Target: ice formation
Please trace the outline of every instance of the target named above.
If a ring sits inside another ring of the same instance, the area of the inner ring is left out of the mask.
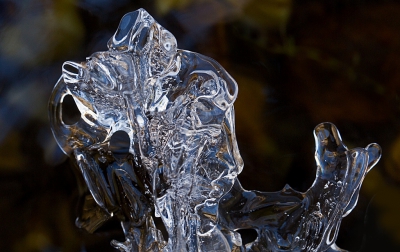
[[[298,192],[287,186],[280,192],[247,191],[242,188],[237,178],[244,165],[236,143],[233,105],[239,88],[233,78],[213,59],[193,52],[178,49],[175,36],[157,23],[143,8],[124,15],[116,32],[108,43],[108,51],[95,53],[80,63],[68,61],[64,63],[61,77],[55,86],[50,99],[50,118],[54,135],[59,145],[66,154],[74,156],[90,193],[86,197],[82,213],[77,220],[77,225],[92,232],[113,216],[120,220],[126,238],[125,242],[111,241],[112,245],[122,251],[317,251],[342,251],[335,244],[341,220],[355,207],[361,184],[366,174],[379,160],[381,153],[379,145],[371,144],[364,148],[346,149],[334,124],[322,123],[315,128],[314,133],[316,147],[315,156],[317,167],[316,179],[310,189],[304,193]],[[80,116],[73,121],[66,119],[63,105],[69,100],[76,104]],[[238,229],[256,229],[258,238],[251,243],[243,244]],[[165,238],[154,223],[154,218],[160,218],[169,236]]]

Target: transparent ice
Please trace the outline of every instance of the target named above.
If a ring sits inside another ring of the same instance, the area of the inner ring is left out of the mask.
[[[74,156],[90,193],[86,196],[81,215],[77,219],[78,226],[92,232],[112,217],[120,219],[126,240],[122,242],[112,240],[112,245],[122,251],[342,251],[335,244],[341,221],[356,205],[361,184],[367,173],[380,159],[381,150],[378,144],[371,144],[364,148],[348,149],[343,143],[336,127],[330,123],[319,124],[314,131],[316,148],[315,157],[317,168],[315,181],[308,191],[301,193],[286,186],[282,191],[274,192],[246,191],[236,178],[244,166],[236,142],[233,104],[239,91],[236,82],[216,61],[203,55],[177,48],[176,38],[160,25],[143,9],[124,15],[116,32],[108,43],[108,51],[95,53],[80,63],[68,61],[64,63],[61,76],[54,89],[50,99],[50,118],[54,135],[59,145],[66,154]],[[80,115],[71,122],[67,120],[62,108],[69,99],[75,103]],[[257,230],[257,240],[244,245],[237,230],[250,228]],[[153,221],[160,217],[169,237],[165,237]]]

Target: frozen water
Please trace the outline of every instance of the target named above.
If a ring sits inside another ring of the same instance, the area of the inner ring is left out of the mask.
[[[346,149],[334,124],[322,123],[314,129],[316,147],[315,156],[317,167],[316,179],[310,189],[304,193],[298,192],[287,186],[280,192],[247,191],[242,188],[237,178],[243,167],[243,162],[236,142],[233,104],[239,88],[233,78],[214,60],[200,54],[178,49],[175,37],[157,23],[143,8],[124,15],[115,34],[108,42],[108,51],[95,53],[80,63],[68,61],[64,63],[61,77],[55,87],[50,99],[50,118],[54,135],[59,145],[66,154],[74,156],[90,193],[86,198],[82,212],[77,221],[78,226],[92,232],[113,216],[120,220],[126,238],[124,242],[112,241],[112,245],[122,251],[329,251],[342,251],[335,244],[341,220],[355,207],[361,184],[366,174],[379,160],[381,153],[380,145],[370,144],[366,148]],[[257,230],[257,240],[248,244],[243,244],[238,229],[250,229]],[[153,222],[155,217],[160,217],[168,234],[167,240]],[[72,102],[78,115],[68,117],[67,103]]]

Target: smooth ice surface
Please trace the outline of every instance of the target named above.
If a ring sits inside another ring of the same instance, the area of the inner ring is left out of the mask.
[[[178,49],[175,37],[157,23],[143,8],[124,15],[115,34],[108,42],[108,51],[95,53],[80,63],[68,61],[64,63],[61,76],[53,91],[50,101],[50,118],[54,135],[59,145],[66,154],[74,156],[90,193],[86,196],[81,215],[77,219],[77,226],[93,232],[114,215],[120,220],[126,238],[124,242],[112,241],[112,245],[123,251],[342,251],[335,244],[341,221],[356,205],[361,184],[366,174],[379,160],[382,152],[378,144],[371,144],[364,148],[346,149],[334,124],[322,123],[315,128],[314,133],[316,147],[315,156],[317,171],[315,181],[306,193],[297,192],[288,186],[278,192],[247,191],[242,188],[237,177],[244,167],[236,142],[233,104],[238,92],[237,84],[227,72],[214,60],[200,54]],[[256,229],[258,236],[254,242],[243,244],[238,229]],[[168,234],[167,240],[153,222],[156,217],[160,217]],[[76,107],[67,111],[67,103]],[[74,109],[76,114],[68,115]]]

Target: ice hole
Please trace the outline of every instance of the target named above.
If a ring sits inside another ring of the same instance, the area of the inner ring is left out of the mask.
[[[79,75],[79,69],[75,66],[70,63],[67,62],[63,65],[63,69],[73,74]]]
[[[156,228],[161,231],[163,237],[165,241],[168,241],[169,237],[168,233],[164,224],[162,221],[162,219],[158,217],[155,217],[153,213],[153,218]]]
[[[256,240],[258,236],[258,234],[256,230],[254,229],[240,229],[236,231],[241,235],[242,240],[242,244],[247,244],[252,242]]]
[[[64,124],[68,125],[72,125],[79,121],[80,117],[81,119],[81,114],[72,96],[73,95],[66,95],[63,100],[62,103],[62,114],[61,112],[62,117],[63,118],[61,118]]]
[[[130,139],[128,135],[125,131],[116,131],[112,136],[110,140],[109,147],[110,150],[116,158],[124,158],[129,153],[130,143]]]

